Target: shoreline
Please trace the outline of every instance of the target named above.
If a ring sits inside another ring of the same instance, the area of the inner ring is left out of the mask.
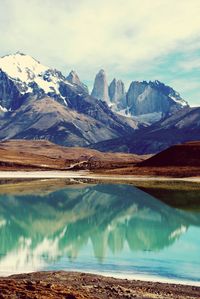
[[[73,179],[79,179],[77,178],[88,179],[111,180],[118,181],[116,180],[133,181],[177,181],[196,182],[200,182],[200,176],[184,177],[173,177],[163,176],[159,176],[131,175],[116,175],[118,174],[113,175],[93,173],[86,170],[82,170],[80,171],[25,171],[0,171],[0,179],[15,179],[20,178],[24,179],[28,178],[32,179],[36,178],[37,179]]]
[[[137,281],[147,283],[155,283],[162,284],[175,285],[192,287],[196,287],[200,288],[200,280],[193,280],[173,278],[169,278],[162,276],[150,275],[146,274],[134,273],[133,274],[129,273],[121,272],[123,273],[118,273],[110,271],[110,272],[87,270],[83,269],[77,270],[79,269],[71,269],[67,270],[35,270],[24,272],[6,272],[0,273],[0,280],[4,279],[8,279],[11,277],[19,277],[22,275],[28,276],[34,274],[34,275],[41,272],[41,273],[58,272],[63,272],[68,274],[71,273],[85,274],[87,275],[98,276],[106,278],[112,278],[118,280],[125,280],[130,282],[133,281]]]
[[[90,275],[94,275],[111,278],[124,280],[133,281],[138,281],[146,283],[155,283],[162,284],[186,286],[195,287],[199,287],[200,289],[200,279],[199,281],[195,281],[184,279],[183,280],[174,278],[169,278],[161,276],[154,276],[136,273],[134,274],[122,273],[108,272],[103,272],[93,271],[87,270],[89,271],[81,270],[66,270],[67,273],[73,272],[80,273],[84,273]]]
[[[45,272],[37,272],[25,274],[12,275],[8,277],[0,277],[1,298],[10,298],[11,294],[13,298],[19,298],[19,293],[22,298],[49,298],[90,299],[94,298],[98,299],[115,298],[155,298],[159,299],[164,298],[182,299],[191,298],[199,298],[200,294],[200,287],[196,286],[186,285],[174,283],[166,283],[147,281],[123,279],[121,278],[115,278],[110,276],[103,276],[98,274],[94,274],[78,272],[52,271]]]

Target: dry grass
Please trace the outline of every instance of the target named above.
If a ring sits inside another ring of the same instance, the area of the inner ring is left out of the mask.
[[[12,140],[0,143],[0,170],[20,170],[24,169],[28,170],[39,169],[54,169],[65,170],[71,167],[75,169],[86,169],[107,168],[126,167],[142,161],[149,156],[140,156],[132,154],[118,153],[105,153],[90,149],[75,147],[65,147],[56,145],[48,141],[40,141],[18,140]]]

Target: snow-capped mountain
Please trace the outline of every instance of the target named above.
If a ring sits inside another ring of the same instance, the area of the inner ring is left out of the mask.
[[[71,83],[63,76],[61,72],[43,65],[38,61],[30,56],[19,52],[12,55],[8,55],[0,58],[0,76],[1,84],[5,83],[6,80],[5,89],[1,89],[0,103],[3,109],[12,110],[20,106],[19,97],[23,103],[25,97],[21,98],[21,97],[31,93],[44,94],[51,96],[57,97],[67,105],[65,97],[60,86],[63,84],[76,88],[77,86]],[[10,93],[13,93],[14,103],[11,103],[8,97],[10,97]],[[80,88],[79,93],[84,92]]]
[[[77,75],[73,72],[68,76],[68,80],[57,70],[45,66],[30,56],[19,53],[15,53],[17,54],[5,56],[0,59],[0,107],[1,111],[0,116],[0,139],[18,138],[35,139],[47,139],[57,143],[72,146],[85,146],[98,141],[120,136],[138,128],[138,123],[113,113],[106,103],[99,100],[89,95]]]
[[[199,108],[195,110],[189,107],[186,101],[172,88],[158,81],[143,82],[133,81],[126,94],[123,81],[114,79],[108,87],[105,71],[101,70],[96,77],[92,95],[88,95],[88,88],[82,83],[77,74],[73,71],[66,77],[59,71],[45,66],[30,56],[18,53],[0,58],[0,140],[13,139],[47,139],[56,143],[69,146],[95,146],[99,149],[118,150],[145,153],[151,148],[150,152],[155,152],[179,141],[195,140],[199,135]],[[148,140],[149,134],[153,134],[147,147],[142,139]],[[177,124],[172,121],[179,116]],[[150,124],[157,122],[154,126]]]

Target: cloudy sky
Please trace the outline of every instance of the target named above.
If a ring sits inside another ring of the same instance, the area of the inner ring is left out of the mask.
[[[18,51],[29,54],[43,63],[60,70],[66,75],[72,68],[76,70],[83,81],[91,87],[96,72],[102,68],[106,70],[109,81],[114,77],[124,80],[127,87],[131,80],[153,80],[157,79],[175,88],[193,106],[200,105],[200,0],[94,0],[0,0],[0,26],[1,30],[0,39],[0,56]]]

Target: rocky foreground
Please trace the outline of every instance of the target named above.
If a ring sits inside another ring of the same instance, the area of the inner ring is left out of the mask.
[[[175,299],[200,298],[200,287],[178,285],[176,284],[171,284],[152,282],[133,281],[124,279],[115,279],[96,275],[80,273],[59,271],[60,272],[39,272],[27,274],[15,275],[5,278],[0,278],[0,298],[22,298],[26,299],[47,298],[79,299],[88,298],[94,299],[121,298],[171,298]]]

